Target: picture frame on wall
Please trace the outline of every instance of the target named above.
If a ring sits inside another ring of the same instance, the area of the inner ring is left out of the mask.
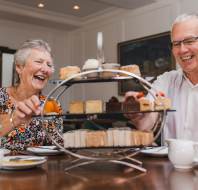
[[[158,34],[149,36],[132,40],[127,41],[118,43],[117,49],[118,51],[118,62],[122,66],[134,64],[138,65],[140,69],[141,75],[143,78],[147,78],[154,79],[159,75],[167,71],[175,69],[175,62],[172,55],[171,47],[171,43],[170,32],[166,32]],[[118,83],[118,95],[124,95],[128,91],[142,91],[142,87],[138,83],[133,80],[126,80]]]

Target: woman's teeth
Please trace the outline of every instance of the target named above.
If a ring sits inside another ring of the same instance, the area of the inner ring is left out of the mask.
[[[37,79],[39,80],[43,80],[41,81],[45,80],[45,77],[43,76],[37,75],[33,77]]]

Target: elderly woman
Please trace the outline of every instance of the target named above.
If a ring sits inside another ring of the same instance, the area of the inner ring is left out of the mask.
[[[41,106],[45,99],[45,97],[41,95],[41,92],[47,83],[54,70],[54,66],[50,46],[45,41],[41,40],[30,40],[23,43],[16,53],[14,57],[15,68],[18,75],[18,81],[15,86],[0,88],[0,119],[1,121],[0,136],[5,136],[1,138],[1,146],[9,149],[18,151],[26,149],[26,147],[31,146],[43,145],[48,143],[45,133],[42,127],[42,122],[41,118],[33,117],[31,116],[41,114],[42,110],[42,106]],[[54,123],[60,126],[62,125],[61,119],[58,119],[53,121],[49,121],[49,126],[53,127]]]

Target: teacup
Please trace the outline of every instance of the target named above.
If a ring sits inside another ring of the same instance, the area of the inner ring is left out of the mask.
[[[180,169],[189,169],[193,167],[193,163],[195,158],[195,154],[197,147],[198,144],[194,142],[189,140],[175,139],[167,139],[166,141],[168,144],[168,156],[170,161],[171,161],[175,168]]]

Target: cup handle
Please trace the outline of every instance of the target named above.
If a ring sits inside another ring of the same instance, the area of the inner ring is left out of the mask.
[[[194,162],[198,162],[198,142],[194,142],[193,146],[194,148]]]
[[[172,140],[174,139],[166,139],[165,141],[169,147],[170,142],[174,141]]]

